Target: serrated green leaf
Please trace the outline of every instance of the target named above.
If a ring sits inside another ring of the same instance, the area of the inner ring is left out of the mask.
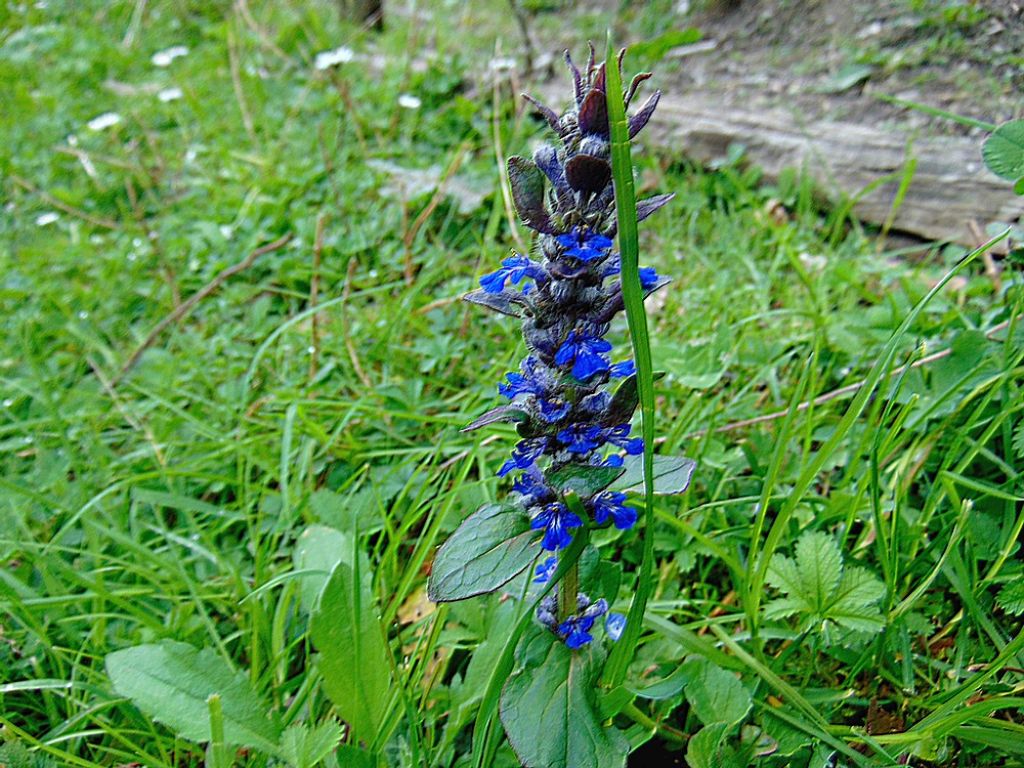
[[[588,499],[606,488],[626,471],[624,467],[584,465],[578,464],[568,464],[546,476],[549,485],[563,493],[574,492],[583,499]]]
[[[696,463],[692,459],[674,456],[654,456],[653,493],[659,495],[671,495],[683,493],[689,486]],[[625,472],[610,486],[614,490],[643,493],[643,464],[641,456],[627,456],[624,462]]]
[[[875,604],[886,595],[884,585],[866,569],[853,567],[844,568],[841,551],[832,537],[822,532],[807,532],[797,541],[794,560],[779,553],[772,558],[767,573],[767,583],[783,592],[785,596],[765,603],[764,612],[767,619],[781,619],[796,615],[801,617],[801,627],[805,630],[820,624],[825,630],[830,622],[854,631],[875,632],[884,627],[883,618]],[[827,639],[829,635],[826,630],[822,635]]]
[[[1004,585],[997,596],[997,603],[1002,610],[1012,615],[1017,616],[1024,614],[1024,582],[1018,581]]]
[[[369,580],[361,575],[368,570],[364,557],[357,557],[355,567],[341,561],[335,568],[321,593],[319,602],[310,622],[310,637],[319,653],[317,664],[323,678],[323,688],[334,704],[339,715],[361,739],[369,740],[380,731],[385,716],[391,684],[388,652]]]
[[[220,696],[223,711],[225,740],[232,745],[251,747],[276,755],[281,728],[276,716],[269,711],[269,706],[253,691],[245,674],[234,670],[212,649],[198,650],[187,643],[165,640],[159,643],[142,645],[114,652],[106,656],[106,670],[117,693],[130,699],[147,715],[169,727],[186,740],[203,743],[210,739],[208,698],[215,694]]]
[[[741,722],[752,708],[752,697],[734,673],[729,672],[702,658],[695,658],[685,663],[681,673],[688,678],[685,690],[685,696],[697,717],[706,725],[717,723],[725,723],[731,726]]]
[[[285,730],[281,739],[281,755],[294,768],[313,768],[337,747],[341,740],[343,733],[339,723],[332,721],[328,721],[312,727],[305,724],[295,724]]]
[[[1001,178],[1014,182],[1024,176],[1024,120],[1013,120],[999,126],[986,140],[982,149],[982,153],[985,164],[992,172]]]
[[[530,529],[528,520],[521,508],[513,504],[489,504],[481,508],[464,520],[437,552],[428,584],[428,597],[435,602],[446,602],[464,599],[496,590],[527,568],[539,553],[537,532]]]
[[[597,677],[604,659],[601,645],[591,644],[576,652],[571,651],[549,633],[540,629],[525,637],[517,652],[523,663],[522,668],[507,681],[501,696],[500,715],[511,745],[525,768],[622,768],[625,764],[629,744],[623,734],[613,726],[605,727],[601,724],[596,698],[598,686]]]

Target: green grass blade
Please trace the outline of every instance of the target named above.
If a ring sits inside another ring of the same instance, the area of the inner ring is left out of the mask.
[[[606,76],[612,162],[621,267],[621,283],[637,374],[642,424],[645,509],[644,544],[643,557],[634,598],[628,612],[626,629],[610,655],[604,671],[603,683],[613,688],[622,682],[640,636],[643,617],[650,591],[654,562],[653,542],[653,477],[654,409],[653,368],[642,289],[639,276],[639,257],[637,211],[628,130],[621,79],[609,31],[606,56]]]

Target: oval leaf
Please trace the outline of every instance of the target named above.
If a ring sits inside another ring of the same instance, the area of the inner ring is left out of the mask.
[[[351,566],[345,562],[338,562],[323,589],[318,606],[310,621],[310,636],[319,653],[318,666],[323,677],[324,689],[334,704],[340,716],[361,739],[371,740],[383,726],[391,683],[385,636],[377,613],[365,556],[360,556]]]
[[[603,658],[601,646],[589,645],[583,651],[573,652],[547,632],[539,631],[523,640],[527,645],[524,667],[504,685],[500,705],[500,716],[513,749],[526,768],[620,768],[625,765],[629,743],[617,728],[602,726],[595,699],[598,688],[597,678]]]
[[[684,493],[689,486],[696,464],[694,460],[679,456],[654,456],[653,492],[658,495],[671,495]],[[641,456],[626,456],[624,464],[625,472],[614,484],[613,490],[643,493],[643,473]]]
[[[576,464],[568,464],[553,472],[549,473],[547,480],[548,484],[562,492],[574,492],[584,499],[588,499],[607,487],[626,471],[624,467],[584,465]]]
[[[210,741],[208,698],[215,693],[220,696],[223,711],[225,740],[232,745],[251,747],[276,755],[281,725],[268,706],[252,689],[245,674],[234,670],[212,649],[199,650],[186,643],[166,640],[159,643],[142,645],[114,652],[106,656],[106,670],[117,693],[130,699],[147,715],[171,728],[181,737],[196,742]]]
[[[435,602],[446,602],[464,599],[496,590],[527,568],[538,554],[537,533],[529,528],[528,519],[518,506],[491,504],[483,507],[464,520],[437,552],[433,565],[428,586],[428,597]]]
[[[513,156],[508,159],[507,168],[509,183],[516,211],[527,226],[544,233],[553,233],[550,217],[545,208],[544,201],[544,174],[533,161],[519,156]]]

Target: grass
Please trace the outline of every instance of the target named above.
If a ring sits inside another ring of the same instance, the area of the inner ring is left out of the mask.
[[[0,10],[4,213],[0,218],[3,314],[0,428],[0,733],[66,766],[200,766],[206,753],[114,691],[103,662],[114,651],[167,638],[206,648],[244,676],[286,726],[330,726],[335,714],[314,666],[309,630],[310,541],[327,541],[324,527],[354,537],[370,568],[393,666],[386,728],[374,738],[388,765],[466,765],[486,678],[519,616],[515,600],[479,599],[436,609],[423,594],[433,549],[467,512],[504,492],[493,474],[511,443],[511,431],[460,434],[457,429],[495,403],[495,383],[520,355],[510,327],[455,299],[516,242],[497,158],[527,149],[543,132],[508,83],[482,77],[497,41],[518,39],[500,3],[470,3],[449,14],[399,8],[380,39],[340,25],[327,3],[86,3]],[[763,738],[758,765],[873,765],[1022,765],[1024,633],[1008,588],[1020,579],[1024,444],[1020,275],[1005,274],[1000,288],[973,262],[921,304],[962,254],[937,247],[915,261],[877,248],[868,235],[816,208],[810,187],[794,175],[771,186],[737,163],[706,173],[667,155],[637,149],[640,191],[676,191],[677,199],[641,231],[641,259],[675,280],[649,308],[662,453],[685,453],[700,462],[694,485],[685,497],[656,500],[654,582],[645,630],[626,681],[638,689],[669,677],[694,653],[738,674],[753,703],[745,731],[730,731],[719,756],[736,760]],[[764,582],[772,561],[813,529],[840,543],[845,566],[864,568],[884,585],[877,632],[800,630],[795,620],[768,620],[759,606],[780,595]],[[703,725],[685,690],[663,699],[639,698],[620,715],[637,750],[676,750]],[[290,239],[231,276],[158,335],[128,371],[125,365],[164,319],[255,249],[289,235]],[[627,605],[643,550],[640,538],[601,534],[626,571],[618,608]],[[209,764],[290,764],[258,750],[226,754],[219,746]],[[345,43],[360,57],[335,69],[315,70],[314,55]],[[799,404],[864,378],[873,388],[801,409]],[[458,195],[437,194],[413,172],[432,168]],[[190,50],[164,69],[151,64],[152,55],[179,44]],[[901,364],[947,348],[951,354],[911,370]],[[119,123],[94,132],[85,123],[109,111]],[[515,764],[508,747],[492,741],[496,765]],[[733,424],[781,411],[787,415],[742,428]],[[397,104],[402,92],[421,99],[415,110]],[[182,98],[162,102],[155,93],[173,86]]]

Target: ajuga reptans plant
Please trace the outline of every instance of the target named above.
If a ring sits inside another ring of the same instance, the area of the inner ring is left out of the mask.
[[[584,650],[594,658],[597,627],[603,622],[605,636],[613,643],[623,634],[625,616],[608,611],[618,595],[593,592],[619,580],[594,577],[595,549],[559,568],[574,539],[599,528],[631,529],[639,519],[629,494],[641,488],[643,440],[633,434],[631,422],[639,400],[634,361],[616,353],[607,337],[614,319],[624,308],[620,256],[614,246],[617,222],[611,158],[606,66],[595,61],[593,48],[582,72],[566,54],[573,85],[572,106],[561,115],[527,96],[557,136],[559,145],[544,145],[530,158],[510,157],[507,165],[512,196],[518,216],[536,235],[529,253],[512,253],[464,299],[520,321],[527,352],[517,371],[507,373],[497,390],[506,401],[470,423],[468,431],[498,422],[514,422],[519,439],[496,474],[513,482],[507,500],[486,506],[467,518],[436,554],[428,592],[435,601],[459,600],[498,589],[533,564],[534,625],[570,659]],[[688,459],[671,459],[661,465],[661,493],[685,491],[693,465]],[[652,116],[661,94],[655,91],[628,119],[629,140],[642,130]],[[516,711],[513,676],[502,697],[502,718],[520,759],[530,764],[513,733],[507,712]],[[669,193],[638,202],[635,217],[642,221],[672,199]],[[669,283],[651,268],[640,268],[639,277],[644,296]],[[641,73],[617,96],[628,109],[648,73]],[[621,56],[613,79],[621,83]]]

